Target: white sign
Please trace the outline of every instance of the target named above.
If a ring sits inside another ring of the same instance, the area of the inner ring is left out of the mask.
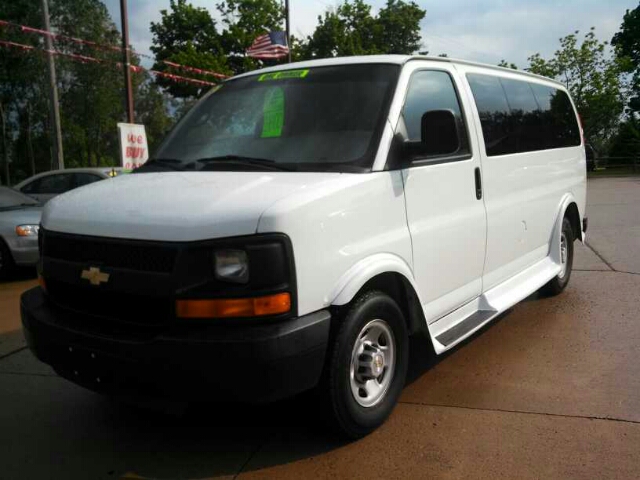
[[[144,164],[149,158],[145,125],[122,123],[118,123],[121,152],[121,163],[124,170],[133,170]]]

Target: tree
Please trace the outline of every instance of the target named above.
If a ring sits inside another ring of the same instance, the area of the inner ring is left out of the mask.
[[[60,34],[101,43],[102,48],[59,39],[54,42],[54,48],[63,54],[78,54],[98,59],[100,63],[74,60],[65,56],[56,56],[56,64],[66,167],[119,165],[119,146],[116,123],[125,120],[124,98],[120,49],[121,37],[106,8],[100,0],[57,0],[51,3],[50,15],[52,28]],[[14,183],[36,171],[51,170],[48,74],[45,57],[41,51],[44,44],[41,36],[5,26],[2,33],[7,40],[34,46],[38,50],[26,51],[0,47],[0,101],[6,113],[7,127],[7,152],[11,159],[11,179]],[[152,81],[148,74],[136,73],[133,77],[135,107],[138,120],[145,123],[151,144],[157,142],[170,126],[171,120],[167,110],[167,100]],[[11,2],[0,2],[0,18],[19,24],[40,27],[42,20],[40,1],[15,0]],[[140,63],[135,53],[132,57],[132,64]]]
[[[514,70],[518,70],[518,69],[517,65],[511,62],[507,62],[507,61],[503,59],[499,62],[498,67],[509,68]]]
[[[618,157],[637,158],[640,153],[640,122],[633,116],[629,116],[626,121],[622,122],[616,134],[613,138],[609,150],[609,155],[613,157]]]
[[[527,71],[562,81],[570,92],[581,117],[586,136],[598,149],[602,148],[615,131],[624,108],[623,87],[621,76],[623,68],[618,60],[607,55],[607,42],[601,42],[596,38],[594,28],[591,28],[579,45],[577,31],[560,39],[560,48],[549,61],[537,54],[530,56]]]
[[[158,23],[152,22],[150,27],[153,37],[151,49],[156,57],[155,70],[166,72],[176,73],[173,69],[162,61],[167,61],[222,73],[229,73],[221,35],[218,31],[216,24],[207,9],[193,6],[185,0],[170,0],[170,10],[161,10],[161,19]],[[186,83],[178,83],[158,76],[156,83],[174,96],[182,98],[198,96],[202,92],[203,87]],[[198,75],[190,73],[190,77],[210,81],[214,79],[210,76]]]
[[[380,10],[377,17],[371,16],[371,7],[362,0],[345,1],[335,9],[327,10],[323,16],[318,17],[318,25],[315,30],[298,49],[298,58],[303,59],[343,56],[381,54],[412,54],[421,47],[420,23],[426,14],[425,10],[420,9],[414,2],[407,2],[400,0],[387,0],[386,6]]]
[[[633,78],[630,91],[630,96],[628,107],[630,112],[640,112],[640,5],[633,10],[627,10],[625,14],[619,31],[613,37],[611,43],[615,48],[616,54],[619,60],[622,64],[625,72],[633,74]]]
[[[424,18],[426,14],[426,10],[420,9],[416,3],[412,2],[407,3],[401,0],[388,0],[385,8],[381,9],[377,19],[381,29],[380,48],[384,53],[393,54],[412,54],[421,48],[422,40],[420,33],[420,23]]]
[[[226,27],[222,34],[222,45],[227,57],[230,68],[234,75],[256,69],[262,64],[258,61],[246,56],[246,52],[257,37],[271,31],[283,30],[285,14],[280,2],[275,0],[226,0],[218,4],[217,8],[222,17],[222,22]]]

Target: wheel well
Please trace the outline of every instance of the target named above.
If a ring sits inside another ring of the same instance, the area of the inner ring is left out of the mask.
[[[404,276],[398,273],[390,272],[386,272],[378,275],[366,282],[353,298],[355,298],[367,291],[374,290],[378,290],[390,296],[397,303],[403,314],[407,323],[407,328],[410,335],[415,333],[426,326],[426,322],[424,316],[419,300],[412,286]]]
[[[565,213],[565,217],[568,218],[571,223],[572,229],[574,233],[575,238],[582,241],[582,231],[580,217],[578,209],[576,203],[571,203],[567,208]]]

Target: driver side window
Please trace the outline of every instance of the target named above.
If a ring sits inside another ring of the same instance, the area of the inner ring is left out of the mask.
[[[461,128],[459,128],[460,142],[461,149],[455,154],[462,154],[469,153],[469,144],[466,130],[462,118],[462,112],[456,91],[451,76],[445,71],[432,70],[416,71],[411,77],[402,113],[402,117],[404,125],[406,140],[410,142],[420,142],[422,138],[422,120],[425,113],[441,110],[447,110],[452,112]]]

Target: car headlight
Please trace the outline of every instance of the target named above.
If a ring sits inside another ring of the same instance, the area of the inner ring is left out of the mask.
[[[39,231],[39,225],[21,225],[16,227],[16,234],[21,237],[37,236]]]
[[[248,257],[246,252],[242,250],[220,250],[215,252],[214,257],[214,263],[215,275],[217,279],[230,282],[239,283],[247,283],[249,279],[249,272]]]

